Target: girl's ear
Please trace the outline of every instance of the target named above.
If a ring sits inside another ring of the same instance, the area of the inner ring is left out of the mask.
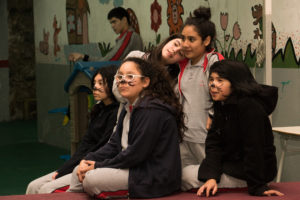
[[[144,77],[143,80],[143,88],[147,88],[149,86],[150,82],[150,78],[148,77]]]
[[[211,36],[207,36],[204,41],[204,45],[207,46],[211,43]]]

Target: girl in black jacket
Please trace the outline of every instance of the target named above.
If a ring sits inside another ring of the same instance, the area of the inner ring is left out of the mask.
[[[138,198],[151,198],[164,196],[180,190],[181,180],[181,163],[180,158],[179,145],[184,127],[182,108],[169,82],[166,70],[140,58],[131,57],[126,59],[119,68],[118,73],[115,77],[120,94],[128,101],[120,115],[119,121],[116,129],[109,141],[104,147],[95,152],[89,153],[81,162],[79,166],[74,169],[69,192],[80,192],[84,190],[91,195],[97,195],[102,192],[106,192],[122,190],[128,190],[129,197]]]
[[[199,168],[198,175],[198,180],[205,183],[198,189],[197,195],[203,195],[208,196],[217,192],[218,183],[224,187],[231,187],[237,182],[244,181],[248,187],[249,195],[266,196],[275,195],[279,196],[284,195],[278,191],[270,189],[267,184],[275,178],[277,171],[275,148],[273,141],[273,137],[272,128],[268,117],[275,108],[278,96],[276,87],[259,85],[253,77],[249,69],[243,62],[225,60],[214,63],[210,70],[209,81],[210,94],[213,100],[214,115],[211,129],[209,130],[206,141],[206,157]],[[226,176],[227,183],[223,184]]]
[[[84,156],[91,152],[95,151],[102,147],[108,140],[111,135],[116,122],[117,111],[119,104],[112,93],[112,86],[115,74],[117,70],[117,66],[109,66],[107,67],[103,67],[97,70],[94,75],[92,79],[91,85],[93,89],[93,94],[94,98],[98,103],[93,106],[90,116],[90,121],[89,126],[87,132],[82,139],[81,143],[76,151],[72,157],[67,161],[56,171],[34,180],[28,185],[27,189],[26,194],[47,193],[50,193],[59,188],[66,186],[70,184],[71,173],[76,166],[77,166]]]

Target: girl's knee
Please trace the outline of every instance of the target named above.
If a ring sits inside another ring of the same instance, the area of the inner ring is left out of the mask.
[[[99,185],[99,181],[95,181],[95,177],[92,176],[87,173],[82,183],[83,185],[84,191],[88,193],[88,194],[92,196],[95,195],[99,194],[100,192],[99,187],[101,187],[101,185]]]
[[[31,181],[28,185],[26,190],[26,194],[35,194],[37,193],[40,186],[36,180]]]
[[[58,189],[52,186],[54,185],[47,183],[49,184],[45,183],[47,184],[42,185],[39,190],[38,193],[38,194],[42,194],[51,193],[56,189]]]

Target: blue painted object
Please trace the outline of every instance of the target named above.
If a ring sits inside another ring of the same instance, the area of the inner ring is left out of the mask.
[[[119,66],[121,63],[121,61],[102,61],[100,62],[77,62],[75,63],[73,71],[64,85],[64,89],[67,93],[68,91],[70,86],[76,76],[78,72],[83,72],[90,80],[93,76],[93,74],[98,68],[110,65],[115,65]]]
[[[68,107],[63,107],[61,108],[56,108],[48,111],[48,113],[61,113],[65,115],[66,115],[68,111]]]
[[[70,159],[72,157],[68,154],[64,155],[60,155],[60,159],[65,160],[66,161]]]

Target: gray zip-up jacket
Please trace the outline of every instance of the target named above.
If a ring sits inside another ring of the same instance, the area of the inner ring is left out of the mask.
[[[191,60],[186,60],[180,63],[180,73],[178,79],[178,93],[180,97],[180,102],[182,103],[184,112],[186,117],[185,119],[185,123],[188,129],[185,131],[183,140],[196,143],[205,143],[207,133],[206,124],[208,117],[209,110],[212,110],[212,101],[210,101],[210,97],[208,87],[208,81],[209,71],[212,64],[217,61],[224,59],[222,55],[214,51],[205,54],[197,64],[191,65]]]

